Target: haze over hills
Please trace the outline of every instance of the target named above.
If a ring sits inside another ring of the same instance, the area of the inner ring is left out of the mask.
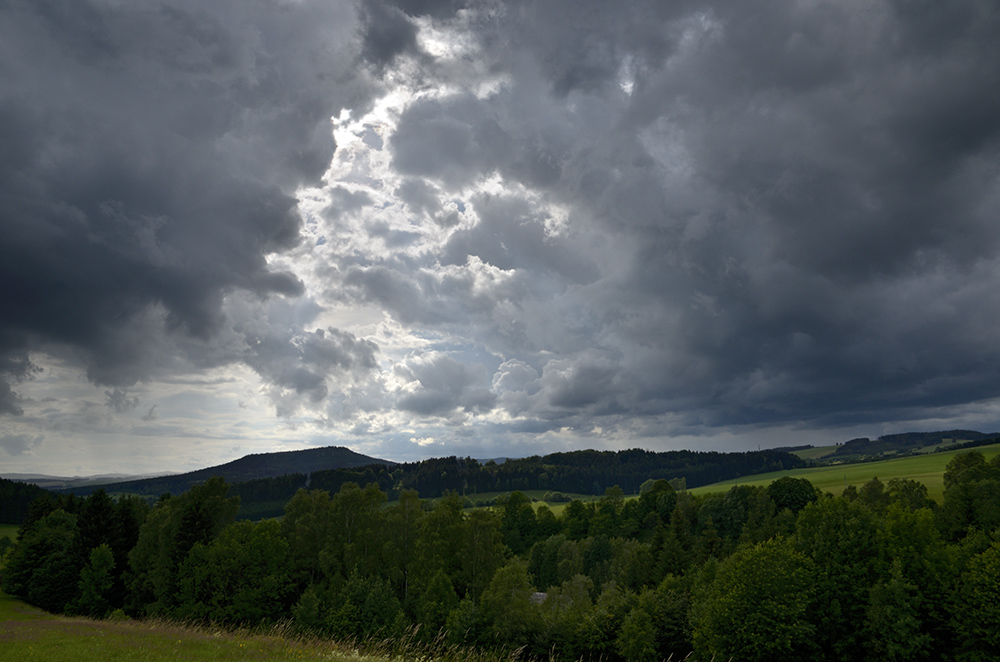
[[[48,489],[61,489],[89,485],[101,485],[118,482],[133,481],[172,475],[177,472],[158,472],[147,474],[104,474],[81,476],[62,476],[33,473],[8,473],[0,474],[0,478],[31,484]]]

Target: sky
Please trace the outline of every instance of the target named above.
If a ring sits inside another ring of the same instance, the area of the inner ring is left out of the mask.
[[[144,0],[0,0],[0,472],[73,475],[190,471],[254,453],[334,445],[397,462],[452,455],[492,458],[589,448],[734,450],[840,441],[901,431],[1000,428],[1000,6],[994,0],[623,0]]]

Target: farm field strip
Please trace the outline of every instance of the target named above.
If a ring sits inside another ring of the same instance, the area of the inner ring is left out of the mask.
[[[724,481],[691,489],[692,494],[702,494],[726,491],[735,485],[747,485],[766,486],[776,479],[785,476],[808,478],[815,485],[823,490],[837,495],[841,494],[847,485],[860,486],[875,477],[886,483],[890,478],[907,478],[920,481],[927,486],[929,496],[939,502],[943,499],[943,473],[948,462],[958,453],[976,450],[983,453],[988,461],[1000,453],[1000,443],[973,449],[923,454],[909,457],[889,459],[872,462],[826,466],[767,473]]]

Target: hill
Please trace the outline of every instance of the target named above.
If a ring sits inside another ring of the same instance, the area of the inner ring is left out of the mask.
[[[228,483],[236,483],[275,478],[293,474],[302,475],[303,479],[313,472],[376,465],[394,465],[391,461],[379,459],[360,454],[343,447],[332,446],[305,450],[252,454],[227,463],[191,472],[130,481],[82,485],[69,488],[64,491],[81,496],[88,495],[99,489],[112,493],[127,493],[157,496],[167,492],[178,494],[214,476],[222,476]]]
[[[858,459],[916,451],[930,447],[945,444],[979,441],[997,436],[996,433],[989,434],[966,430],[950,430],[933,432],[914,432],[886,435],[881,436],[876,439],[860,438],[850,440],[838,446],[828,459]]]

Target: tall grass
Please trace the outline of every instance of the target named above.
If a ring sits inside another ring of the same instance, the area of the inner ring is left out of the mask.
[[[213,626],[195,626],[158,619],[132,620],[99,620],[51,615],[0,592],[0,661],[91,662],[161,662],[181,660],[196,662],[237,661],[303,662],[511,662],[524,659],[524,649],[490,650],[471,649],[446,643],[442,637],[430,642],[419,641],[415,630],[399,638],[335,641],[316,636],[304,635],[287,623],[265,628],[243,629],[226,629]]]

